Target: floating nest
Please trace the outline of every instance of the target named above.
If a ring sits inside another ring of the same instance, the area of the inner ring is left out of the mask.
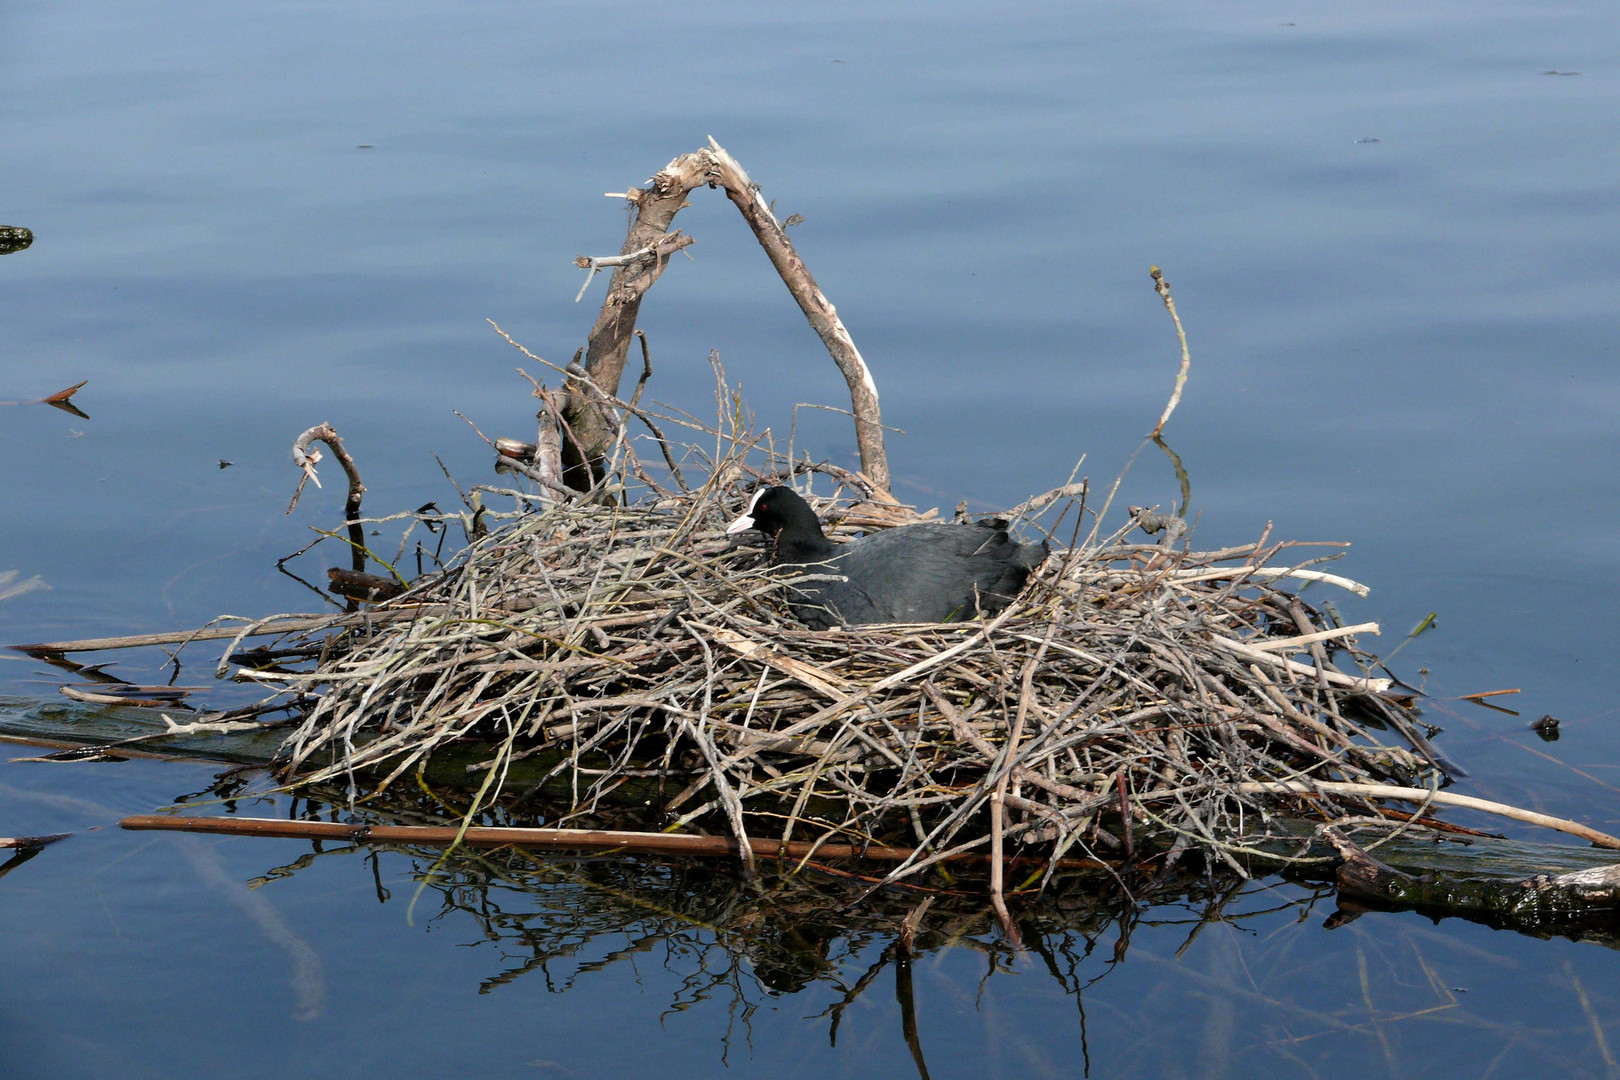
[[[862,487],[861,476],[829,467],[753,467],[736,451],[712,466],[703,485],[588,501],[550,501],[488,530],[441,571],[424,576],[400,595],[293,636],[239,672],[307,704],[282,749],[279,768],[290,782],[340,781],[360,800],[447,758],[474,776],[474,813],[496,804],[544,825],[654,829],[737,837],[745,859],[765,839],[902,851],[885,880],[902,879],[944,859],[1037,856],[1049,868],[1065,860],[1193,849],[1236,866],[1243,838],[1274,815],[1323,821],[1384,813],[1350,785],[1432,786],[1443,769],[1357,639],[1285,586],[1310,582],[1365,591],[1318,568],[1338,547],[1267,541],[1201,552],[1169,530],[1163,543],[1126,542],[1151,515],[1104,535],[1081,483],[1047,493],[1006,514],[1016,530],[1051,540],[1054,552],[1011,607],[967,622],[809,630],[792,619],[787,588],[759,551],[722,533],[761,482],[835,489],[812,500],[835,539],[925,518]]]

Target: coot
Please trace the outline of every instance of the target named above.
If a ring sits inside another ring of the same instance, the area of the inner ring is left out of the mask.
[[[826,578],[796,584],[795,614],[811,628],[894,622],[937,622],[971,618],[1005,608],[1049,553],[1048,544],[1021,544],[1011,539],[1003,522],[991,521],[967,524],[923,523],[883,530],[843,545],[826,539],[813,509],[788,487],[776,486],[757,491],[743,515],[726,527],[729,534],[757,528],[767,539],[772,564]]]

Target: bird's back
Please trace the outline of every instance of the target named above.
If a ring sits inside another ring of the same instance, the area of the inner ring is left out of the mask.
[[[795,606],[801,619],[815,627],[894,622],[936,622],[975,617],[980,611],[993,612],[1005,607],[1024,585],[1031,570],[1047,558],[1048,546],[1018,544],[999,523],[958,524],[924,523],[879,532],[842,546],[827,563],[801,564],[805,574],[834,576],[837,580],[805,581],[797,587],[803,599]]]

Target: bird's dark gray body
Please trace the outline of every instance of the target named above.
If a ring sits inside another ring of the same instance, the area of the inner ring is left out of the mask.
[[[793,604],[796,616],[813,628],[895,622],[938,622],[969,618],[1003,609],[1023,587],[1030,572],[1050,554],[1047,546],[1014,542],[1001,522],[962,524],[924,523],[884,530],[840,546],[826,539],[810,506],[790,489],[779,487],[762,490],[728,532],[757,528],[768,538],[773,565],[798,571],[809,579],[788,585],[802,598]]]

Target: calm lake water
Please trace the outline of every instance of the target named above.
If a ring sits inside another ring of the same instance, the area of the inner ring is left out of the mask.
[[[1486,3],[1469,5],[1167,4],[649,7],[625,4],[10,5],[0,21],[0,224],[34,229],[33,247],[0,258],[0,399],[37,398],[82,380],[85,420],[43,407],[0,407],[0,573],[50,586],[0,599],[0,641],[13,642],[187,627],[219,615],[307,610],[314,598],[272,566],[342,515],[331,486],[283,516],[296,478],[287,449],[299,430],[330,420],[360,460],[373,514],[455,499],[433,454],[464,484],[490,480],[488,451],[453,409],[493,434],[529,435],[535,406],[490,318],[545,358],[566,363],[594,320],[601,280],[576,305],[575,255],[616,253],[625,229],[621,192],[713,134],[762,185],[854,336],[882,391],[897,493],[919,505],[1005,507],[1081,472],[1104,484],[1124,469],[1163,407],[1180,357],[1147,267],[1164,268],[1192,343],[1192,377],[1166,436],[1189,469],[1200,545],[1274,537],[1354,541],[1341,570],[1374,590],[1337,603],[1348,621],[1380,621],[1386,652],[1432,611],[1438,624],[1403,648],[1394,666],[1435,695],[1424,711],[1470,776],[1458,789],[1620,830],[1620,741],[1615,722],[1620,423],[1620,11],[1606,3]],[[824,928],[795,976],[739,926],[727,887],[648,863],[461,864],[459,887],[412,898],[431,858],[404,852],[334,854],[282,875],[309,843],[119,833],[111,823],[208,787],[218,765],[133,762],[74,766],[0,762],[0,836],[88,829],[0,876],[0,1073],[20,1077],[296,1076],[915,1075],[891,963],[855,995],[886,942]],[[1325,930],[1332,898],[1277,881],[1256,883],[1192,937],[1205,901],[1139,912],[1118,963],[1119,928],[1048,926],[1047,956],[997,957],[985,925],[938,943],[907,970],[927,1069],[938,1076],[1620,1075],[1620,965],[1606,948],[1388,913]],[[641,309],[657,369],[649,394],[694,413],[712,409],[711,348],[765,425],[785,431],[794,402],[847,402],[839,376],[729,202],[702,190],[676,223],[697,238]],[[55,706],[60,675],[12,653],[0,658],[0,720]],[[1123,500],[1170,505],[1179,489],[1152,447],[1131,463]],[[853,459],[846,421],[812,412],[797,435],[815,455]],[[1562,740],[1543,744],[1527,726],[1544,713],[1562,720]],[[1458,698],[1512,687],[1506,714]],[[122,676],[153,682],[157,662],[120,658]]]

